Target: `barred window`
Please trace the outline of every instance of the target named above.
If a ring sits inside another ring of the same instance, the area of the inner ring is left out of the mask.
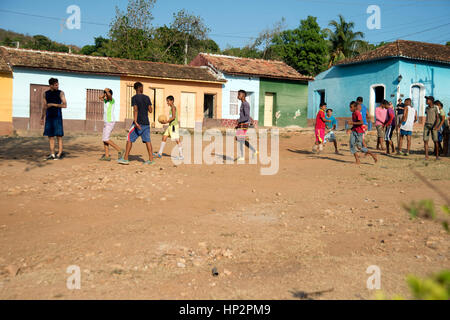
[[[239,101],[237,97],[238,95],[238,91],[230,91],[230,115],[239,115]]]

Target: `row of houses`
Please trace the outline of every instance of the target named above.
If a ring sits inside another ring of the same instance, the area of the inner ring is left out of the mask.
[[[239,117],[240,102],[237,98],[237,91],[243,89],[247,91],[253,119],[260,126],[269,127],[274,126],[283,127],[292,126],[305,127],[313,124],[320,102],[326,101],[333,110],[339,122],[350,118],[348,102],[362,96],[372,116],[377,105],[384,99],[395,102],[399,98],[411,97],[420,118],[424,118],[425,96],[432,95],[440,99],[448,109],[450,102],[450,46],[399,40],[356,57],[342,61],[314,78],[302,75],[283,62],[243,58],[201,53],[188,65],[179,65],[62,53],[0,47],[0,134],[9,134],[14,130],[41,130],[40,121],[43,92],[48,89],[48,78],[57,77],[68,101],[68,108],[64,110],[64,123],[67,131],[101,131],[104,107],[98,98],[106,87],[112,88],[120,112],[116,112],[117,130],[126,129],[132,121],[131,98],[134,94],[133,85],[137,80],[144,84],[144,93],[150,96],[155,108],[152,118],[152,126],[160,129],[161,125],[156,120],[159,115],[169,113],[164,98],[169,95],[174,96],[180,111],[181,126],[187,128],[214,127],[234,127]]]
[[[15,130],[41,130],[40,120],[43,92],[48,90],[48,79],[52,77],[58,78],[61,90],[65,92],[69,107],[64,110],[64,124],[67,131],[100,131],[102,127],[103,105],[99,98],[105,87],[113,89],[116,106],[120,111],[116,112],[117,130],[128,128],[133,118],[130,98],[134,95],[133,84],[139,80],[144,86],[144,93],[150,96],[155,109],[151,117],[152,126],[158,128],[163,126],[156,121],[160,114],[168,114],[165,98],[169,95],[174,96],[180,111],[181,126],[187,128],[212,127],[234,127],[239,117],[240,101],[237,100],[237,91],[241,89],[248,91],[248,99],[252,107],[252,116],[257,124],[263,116],[262,125],[306,125],[308,81],[312,79],[301,75],[292,68],[282,62],[253,59],[244,59],[225,56],[201,54],[189,65],[179,65],[103,57],[86,56],[82,55],[0,47],[0,134],[8,134]],[[281,116],[277,105],[283,105]]]

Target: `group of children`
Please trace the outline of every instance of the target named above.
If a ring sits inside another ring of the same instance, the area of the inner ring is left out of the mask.
[[[395,109],[392,103],[386,100],[382,101],[375,111],[375,125],[377,132],[377,144],[376,149],[386,151],[386,154],[395,153],[396,149],[392,139],[394,132],[397,132],[397,155],[401,155],[408,156],[410,152],[412,135],[414,123],[417,121],[417,115],[415,110],[411,104],[411,98],[406,98],[404,105],[400,98]],[[423,134],[423,138],[425,151],[425,158],[428,159],[428,142],[431,136],[434,143],[434,152],[437,160],[440,154],[448,155],[448,149],[450,118],[446,120],[443,104],[439,100],[435,100],[432,96],[425,97],[427,106],[425,110],[425,122]],[[368,129],[368,125],[370,117],[366,107],[364,106],[362,97],[358,97],[357,100],[350,103],[350,110],[352,113],[352,120],[347,121],[347,125],[352,128],[346,131],[350,131],[350,151],[355,157],[356,163],[360,164],[359,152],[370,155],[377,163],[377,157],[368,150],[365,140],[365,134]],[[336,130],[336,120],[332,115],[333,109],[326,109],[327,105],[323,102],[317,115],[315,126],[315,133],[316,141],[313,147],[313,152],[319,152],[323,150],[323,146],[328,142],[334,141],[335,152],[338,153],[336,137],[333,130]],[[407,151],[402,153],[402,146],[404,137],[406,137],[407,143]],[[324,131],[329,131],[326,135]]]
[[[131,100],[131,105],[133,109],[133,123],[127,135],[126,150],[121,150],[110,140],[110,135],[114,127],[113,120],[109,121],[108,114],[113,113],[114,107],[114,101],[112,98],[112,92],[109,88],[104,90],[104,95],[100,98],[104,100],[104,107],[105,117],[103,133],[103,142],[105,150],[105,154],[100,160],[110,161],[109,150],[109,145],[118,151],[118,163],[124,165],[129,165],[129,156],[134,142],[140,137],[143,143],[145,143],[148,152],[149,160],[145,161],[144,164],[154,164],[154,157],[161,158],[163,153],[166,142],[169,137],[177,143],[179,151],[179,155],[177,159],[184,160],[182,146],[179,134],[178,112],[174,102],[174,96],[169,96],[165,99],[170,109],[170,118],[166,120],[159,119],[160,123],[168,125],[163,135],[163,138],[158,153],[153,153],[153,148],[151,143],[149,113],[153,112],[152,104],[150,99],[147,95],[143,94],[143,84],[137,81],[134,86],[136,93]],[[108,108],[112,109],[111,113]]]
[[[166,103],[170,109],[170,115],[168,119],[157,119],[162,124],[168,125],[164,132],[158,153],[153,153],[153,148],[151,143],[149,113],[153,112],[152,104],[150,99],[147,95],[143,94],[143,84],[139,82],[135,82],[134,87],[136,93],[131,100],[131,105],[133,109],[133,123],[128,133],[127,137],[126,148],[122,149],[115,143],[111,139],[111,134],[115,126],[116,119],[115,114],[115,101],[113,97],[113,91],[109,88],[105,88],[102,95],[98,98],[103,101],[104,107],[104,124],[102,138],[104,149],[104,155],[98,160],[105,161],[111,161],[110,146],[118,152],[118,163],[124,165],[129,165],[129,156],[134,142],[140,137],[142,141],[146,146],[149,159],[143,163],[151,165],[154,164],[154,158],[162,158],[163,153],[168,137],[177,142],[179,155],[176,160],[184,160],[182,144],[180,140],[179,127],[179,116],[174,97],[169,95],[166,99]],[[44,136],[48,136],[51,154],[47,158],[47,160],[60,160],[63,156],[63,151],[62,138],[64,135],[62,114],[61,109],[67,107],[67,103],[63,91],[59,90],[59,81],[52,77],[49,81],[49,90],[44,93],[41,121],[41,125],[45,125]],[[247,129],[252,126],[253,120],[250,115],[250,106],[246,99],[247,93],[243,90],[238,91],[238,98],[241,102],[240,115],[236,129],[236,139],[239,144],[239,155],[236,161],[244,161],[244,145],[252,151],[253,157],[257,156],[258,152],[247,140]],[[55,137],[57,137],[59,149],[57,154],[55,154]]]

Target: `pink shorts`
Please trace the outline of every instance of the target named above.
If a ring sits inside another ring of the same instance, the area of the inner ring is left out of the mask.
[[[320,143],[320,144],[324,142],[325,134],[325,129],[323,128],[316,128],[315,131],[316,142]]]

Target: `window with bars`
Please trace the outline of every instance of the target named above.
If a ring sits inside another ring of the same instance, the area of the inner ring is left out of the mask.
[[[237,97],[238,95],[238,91],[230,91],[230,115],[239,115],[239,101]]]
[[[126,114],[125,118],[128,119],[134,119],[133,110],[132,106],[131,105],[131,100],[135,93],[133,86],[129,85],[128,84],[126,91]]]
[[[86,120],[103,121],[104,105],[104,101],[100,100],[100,96],[103,94],[103,90],[99,89],[87,89],[86,92]]]

